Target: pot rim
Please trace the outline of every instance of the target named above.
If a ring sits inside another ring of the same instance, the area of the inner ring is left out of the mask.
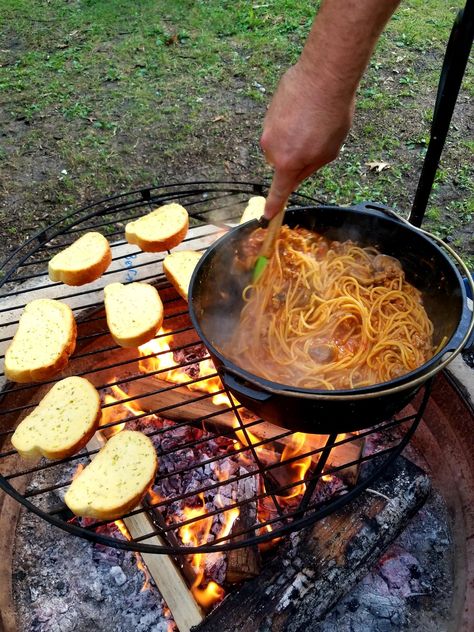
[[[460,353],[474,329],[474,312],[468,301],[465,285],[458,269],[452,259],[455,261],[465,275],[472,294],[474,297],[474,281],[468,269],[459,255],[447,244],[438,237],[423,229],[416,227],[393,211],[385,208],[377,207],[377,212],[369,211],[367,207],[361,208],[325,205],[311,206],[288,208],[287,212],[325,209],[346,211],[355,215],[374,215],[390,222],[394,222],[408,230],[416,233],[442,256],[450,265],[457,279],[462,299],[462,309],[456,329],[451,337],[436,354],[420,367],[393,380],[355,389],[336,390],[332,391],[292,386],[271,381],[250,372],[236,365],[219,351],[208,339],[203,331],[194,307],[193,298],[193,290],[200,271],[205,262],[214,252],[241,230],[259,226],[259,222],[255,219],[231,228],[221,237],[211,245],[200,259],[194,270],[190,281],[188,307],[192,323],[202,341],[212,356],[218,358],[222,365],[217,371],[223,381],[226,372],[250,383],[254,388],[259,387],[268,393],[311,400],[339,401],[368,399],[395,394],[422,384],[442,370]],[[460,341],[454,349],[446,349],[460,334],[460,330],[469,316],[470,311],[470,320],[465,332]]]

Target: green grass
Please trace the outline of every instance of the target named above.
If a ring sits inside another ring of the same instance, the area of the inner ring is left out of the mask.
[[[1,0],[0,104],[8,120],[27,122],[20,143],[12,143],[0,152],[0,164],[13,188],[21,185],[18,174],[25,170],[30,156],[47,154],[54,158],[47,181],[38,185],[57,201],[56,212],[63,212],[63,206],[98,197],[133,184],[149,183],[169,173],[173,164],[181,164],[180,156],[192,155],[192,169],[199,169],[200,145],[207,148],[203,159],[206,174],[223,173],[223,163],[231,158],[236,138],[250,147],[246,178],[267,174],[257,144],[266,104],[284,70],[297,59],[311,26],[317,4],[295,0],[268,0],[262,3],[239,0],[143,0],[134,3],[129,0],[49,0]],[[457,8],[441,0],[406,0],[399,8],[382,37],[359,90],[358,111],[354,129],[340,158],[305,184],[304,190],[337,204],[371,199],[397,206],[407,213],[428,139],[431,116],[442,55]],[[430,204],[429,223],[437,232],[448,234],[448,224],[464,227],[472,215],[472,144],[462,129],[455,132]],[[378,174],[368,170],[367,161],[386,160],[392,167]],[[473,94],[472,67],[464,80],[465,94]],[[39,202],[33,194],[22,206],[31,207]],[[68,169],[68,177],[57,176],[62,168]],[[213,154],[217,164],[208,166]],[[211,123],[221,116],[225,122]],[[175,174],[185,180],[186,172]]]

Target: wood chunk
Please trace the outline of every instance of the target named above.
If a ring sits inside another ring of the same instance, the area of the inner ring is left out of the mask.
[[[232,550],[227,553],[227,562],[226,581],[230,583],[238,583],[250,578],[258,576],[260,569],[260,557],[258,548],[255,544],[254,546],[246,547]],[[235,534],[248,529],[257,523],[257,506],[255,501],[241,506],[239,515],[232,528],[231,533]],[[253,476],[240,480],[237,486],[237,501],[255,498],[257,491],[257,477]],[[235,542],[245,540],[252,536],[252,532],[241,535],[237,535],[230,541]]]
[[[316,523],[313,527],[300,532],[296,537],[285,540],[285,544],[257,578],[248,581],[230,595],[196,628],[196,632],[295,632],[306,629],[311,630],[317,621],[368,572],[426,499],[430,491],[430,479],[422,470],[400,456],[393,466],[367,490],[347,506]]]
[[[358,461],[362,457],[365,444],[365,438],[358,438],[348,442],[337,446],[332,450],[328,460],[328,469],[335,468],[354,461]],[[354,464],[336,471],[334,474],[343,480],[349,488],[356,484],[359,477],[360,463],[354,463]],[[340,440],[338,436],[338,441]]]
[[[173,421],[191,421],[198,420],[211,414],[215,414],[219,409],[212,401],[211,397],[205,397],[204,393],[190,390],[184,385],[173,388],[173,384],[153,376],[143,376],[142,379],[130,382],[128,391],[131,397],[137,397],[136,402],[144,411],[151,411],[164,409],[162,413],[158,413]],[[336,446],[332,451],[327,463],[327,467],[336,467],[360,458],[364,445],[364,439],[359,439]],[[262,422],[249,427],[250,432],[260,440],[270,440],[285,433],[285,429],[268,422]],[[221,430],[234,428],[236,423],[236,417],[231,409],[227,410],[221,407],[220,413],[208,419],[205,423],[207,427],[214,426]],[[327,435],[313,434],[307,434],[305,442],[305,453],[323,447],[327,440]],[[354,485],[358,476],[358,464],[344,468],[335,473],[348,485]],[[285,444],[285,438],[275,440],[282,448]],[[313,455],[313,462],[317,462],[320,453]],[[343,437],[339,434],[338,441]]]

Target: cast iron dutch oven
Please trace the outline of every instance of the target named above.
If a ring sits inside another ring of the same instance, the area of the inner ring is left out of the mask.
[[[353,240],[364,246],[371,245],[401,261],[408,281],[422,291],[425,308],[434,325],[434,345],[446,341],[434,357],[416,370],[391,381],[364,388],[334,391],[305,389],[270,381],[255,375],[236,365],[221,352],[222,346],[237,325],[242,305],[242,289],[250,280],[243,275],[232,272],[238,245],[258,227],[258,221],[254,220],[232,229],[209,248],[200,260],[190,281],[189,308],[193,325],[206,346],[225,385],[245,407],[266,420],[288,429],[312,433],[348,432],[368,427],[397,413],[413,398],[423,384],[449,363],[465,344],[474,326],[473,313],[458,266],[466,277],[473,291],[472,278],[459,257],[441,240],[413,226],[386,208],[367,204],[360,207],[350,208],[322,206],[291,209],[286,212],[284,222],[291,227],[299,226],[316,231],[334,240]]]

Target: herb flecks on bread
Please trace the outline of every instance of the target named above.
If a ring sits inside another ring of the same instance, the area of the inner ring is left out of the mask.
[[[111,250],[107,239],[101,234],[97,232],[89,232],[82,236],[65,249],[56,254],[50,261],[48,267],[49,276],[52,281],[60,281],[70,286],[80,286],[100,278],[110,264],[112,259]]]
[[[106,317],[110,333],[117,344],[123,347],[137,347],[152,339],[160,328],[163,320],[163,306],[157,290],[148,283],[136,282],[125,285],[118,283],[109,284],[104,288]]]
[[[75,515],[113,521],[136,507],[154,480],[158,464],[156,453],[151,441],[143,432],[123,430],[111,438],[90,463],[73,481],[65,496],[65,502]]]
[[[171,203],[160,207],[138,219],[127,224],[125,230],[126,241],[131,244],[137,245],[142,251],[149,252],[160,252],[172,249],[180,243],[186,235],[188,230],[189,222],[188,214],[185,208],[176,203]]]
[[[49,459],[60,459],[70,457],[84,447],[93,435],[98,426],[101,416],[101,407],[99,394],[93,385],[85,378],[74,376],[59,381],[51,388],[32,412],[20,422],[11,439],[12,445],[23,458],[31,458],[43,456]]]
[[[188,290],[192,274],[203,253],[186,250],[180,250],[170,254],[163,260],[163,268],[167,278],[184,300],[188,301]]]
[[[36,299],[26,305],[20,317],[18,328],[11,343],[6,352],[5,359],[5,374],[8,379],[23,383],[38,381],[52,377],[67,365],[70,356],[75,349],[77,329],[73,313],[69,306],[57,300],[51,299]]]

